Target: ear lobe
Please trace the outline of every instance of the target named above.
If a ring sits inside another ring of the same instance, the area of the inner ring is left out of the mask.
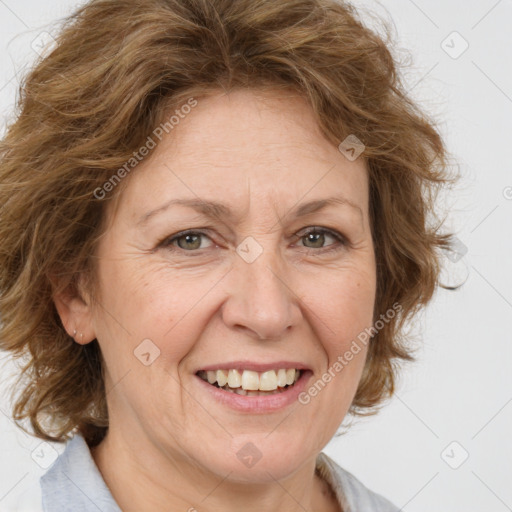
[[[95,339],[95,334],[92,329],[92,316],[91,303],[83,299],[77,288],[78,288],[74,283],[70,283],[64,288],[60,287],[58,280],[54,277],[50,277],[53,289],[52,297],[57,311],[63,325],[67,333],[79,344],[86,344]]]

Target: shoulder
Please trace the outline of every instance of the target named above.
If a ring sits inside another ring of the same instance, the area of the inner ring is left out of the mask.
[[[120,512],[120,508],[116,504],[95,463],[88,446],[83,437],[77,434],[68,442],[64,451],[46,473],[40,479],[40,484],[42,495],[42,500],[44,512],[56,512],[64,510],[72,504],[75,512],[85,512],[101,510],[105,512]]]
[[[338,464],[323,452],[318,455],[316,465],[317,469],[322,477],[330,484],[345,512],[356,512],[363,510],[366,512],[399,512],[400,509],[384,497],[370,490],[359,480],[352,474],[338,465]]]

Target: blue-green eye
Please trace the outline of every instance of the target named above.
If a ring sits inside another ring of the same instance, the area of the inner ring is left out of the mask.
[[[178,234],[164,241],[163,245],[167,247],[172,246],[177,247],[186,251],[193,251],[206,248],[202,243],[202,239],[205,237],[209,239],[205,233],[198,231],[185,231]]]
[[[313,250],[313,252],[321,252],[323,253],[343,248],[347,245],[347,241],[344,236],[337,232],[329,229],[317,227],[310,227],[308,231],[295,235],[296,239],[304,241],[302,247]],[[186,230],[178,233],[162,241],[159,246],[171,251],[173,250],[180,249],[186,252],[197,252],[212,246],[213,242],[209,236],[205,232],[197,230]],[[203,240],[207,240],[211,243],[205,245]],[[332,238],[334,242],[326,244]]]
[[[318,227],[313,227],[303,234],[299,236],[301,240],[308,244],[310,243],[313,245],[302,245],[309,249],[328,249],[325,252],[338,249],[343,246],[347,245],[347,241],[342,235],[334,231]],[[333,238],[335,242],[324,246],[328,238]]]

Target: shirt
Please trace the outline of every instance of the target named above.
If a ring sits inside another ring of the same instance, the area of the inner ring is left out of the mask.
[[[50,468],[40,479],[40,485],[42,493],[43,512],[122,512],[111,494],[91,454],[85,439],[80,434],[76,434],[68,443],[65,449]],[[316,467],[320,475],[331,487],[341,507],[344,512],[399,512],[399,509],[386,499],[368,489],[353,475],[342,468],[322,451],[316,458]]]

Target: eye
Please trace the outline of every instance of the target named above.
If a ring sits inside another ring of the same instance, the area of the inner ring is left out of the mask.
[[[202,244],[203,239],[211,240],[204,232],[198,231],[190,231],[181,232],[163,241],[160,245],[169,249],[176,247],[188,251],[194,251],[208,247],[212,244],[206,246]]]
[[[309,249],[326,249],[321,252],[326,252],[340,249],[346,246],[347,242],[344,236],[335,231],[319,227],[312,227],[307,231],[297,235],[305,244],[303,246]],[[329,238],[334,239],[334,243],[332,243],[325,245]]]
[[[344,236],[334,230],[318,227],[311,227],[307,231],[294,235],[300,240],[304,242],[303,247],[325,253],[330,251],[339,250],[345,247],[348,243]],[[203,231],[191,230],[187,230],[176,234],[163,240],[158,246],[170,250],[182,250],[188,252],[197,252],[212,246],[213,242],[209,236]],[[210,243],[203,244],[206,239]],[[335,240],[328,244],[329,239]]]

